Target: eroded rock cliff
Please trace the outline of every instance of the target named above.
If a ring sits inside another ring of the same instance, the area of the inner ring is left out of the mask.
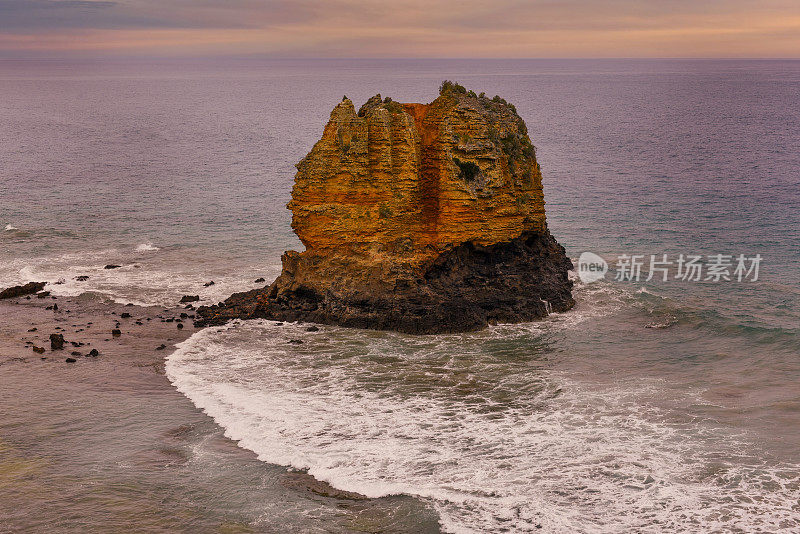
[[[292,226],[307,249],[303,252],[288,251],[283,255],[283,273],[267,288],[234,295],[223,304],[199,310],[200,324],[219,324],[233,317],[296,320],[419,333],[449,332],[476,329],[493,322],[518,322],[543,317],[551,311],[565,311],[573,305],[567,272],[572,266],[563,249],[547,231],[540,169],[523,120],[512,106],[499,97],[490,99],[445,81],[437,98],[429,104],[402,104],[375,95],[357,111],[347,97],[335,107],[320,139],[299,165],[289,207],[293,214]]]

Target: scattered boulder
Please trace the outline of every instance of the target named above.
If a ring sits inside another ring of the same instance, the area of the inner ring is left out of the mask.
[[[215,283],[213,280],[203,284],[204,287],[208,287],[216,284]]]
[[[73,356],[78,356],[76,357],[82,356],[82,353],[78,351],[72,351],[71,354]]]
[[[131,316],[131,314],[126,312],[124,312],[119,316],[122,318],[130,318]]]
[[[306,331],[310,332],[314,332],[319,331],[319,328],[315,326],[310,326],[306,328]]]
[[[293,344],[301,344],[305,343],[301,340],[297,339],[290,339],[288,343]]]
[[[178,323],[177,326],[178,329],[183,329],[184,327],[185,326],[181,323]]]
[[[259,277],[253,282],[256,283],[264,283],[266,281],[265,278],[261,277]]]
[[[20,286],[14,286],[0,291],[0,299],[14,298],[31,294],[36,293],[42,290],[46,284],[46,282],[30,282]]]
[[[37,298],[42,299],[46,298],[46,297],[50,296],[50,292],[48,291],[43,291],[41,292],[36,294]]]
[[[114,328],[116,329],[112,329],[112,335],[113,337],[117,337],[121,336],[121,331],[122,330]]]
[[[76,281],[81,281],[79,282],[87,281],[89,278],[89,276],[85,275],[80,275],[75,278]]]
[[[166,347],[166,345],[164,344],[162,344],[155,349],[156,350],[164,350]]]
[[[200,300],[200,297],[197,295],[185,295],[181,297],[180,303],[187,303],[196,302]]]
[[[35,326],[34,328],[28,329],[28,332],[36,332],[38,330]]]
[[[87,355],[87,357],[95,357],[99,356],[99,351],[96,349],[92,349]]]
[[[42,354],[45,352],[45,348],[43,347],[39,347],[34,345],[32,348],[33,351],[38,354]]]
[[[75,363],[77,360],[75,358],[69,357],[64,361],[67,363]]]
[[[107,265],[103,268],[108,270],[112,269],[116,269],[121,267],[121,265],[111,264],[109,264]]]
[[[63,349],[65,341],[63,335],[64,334],[51,334],[50,336],[51,350],[59,350]]]

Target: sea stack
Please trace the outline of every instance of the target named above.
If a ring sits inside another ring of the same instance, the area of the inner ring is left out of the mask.
[[[289,208],[293,212],[292,227],[306,248],[304,252],[288,251],[282,256],[283,273],[268,287],[230,296],[223,304],[198,309],[198,325],[221,324],[232,318],[264,318],[285,321],[301,321],[423,334],[469,331],[491,324],[529,321],[573,307],[568,271],[573,267],[564,250],[549,233],[546,222],[540,168],[525,124],[513,106],[500,97],[488,98],[447,81],[442,84],[439,97],[429,104],[399,103],[376,94],[357,111],[346,96],[333,110],[320,140],[299,164]]]

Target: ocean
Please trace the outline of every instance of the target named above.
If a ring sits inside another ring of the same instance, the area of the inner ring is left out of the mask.
[[[201,330],[167,356],[166,373],[175,388],[216,421],[227,436],[268,464],[305,472],[340,489],[375,497],[401,495],[419,498],[444,532],[800,532],[800,92],[800,61],[756,60],[243,60],[221,61],[0,61],[0,288],[32,280],[62,281],[47,287],[57,296],[90,295],[123,303],[166,306],[191,293],[210,304],[279,274],[281,252],[303,247],[291,231],[288,203],[296,164],[318,140],[332,108],[346,95],[358,106],[377,92],[401,102],[430,102],[443,78],[510,101],[525,120],[543,172],[548,226],[575,263],[584,251],[602,256],[610,267],[605,279],[587,283],[575,272],[575,309],[534,323],[497,326],[461,335],[416,336],[324,326],[312,334],[301,325],[252,320]],[[257,530],[276,503],[242,503],[232,481],[217,475],[207,505],[232,509]],[[300,511],[282,518],[288,530],[323,532],[327,515]],[[702,279],[679,279],[674,271],[679,257],[701,256]],[[706,279],[715,255],[730,259],[729,280]],[[660,273],[646,281],[651,255],[674,262],[665,282]],[[749,262],[760,254],[759,270],[738,280],[734,271],[740,254]],[[637,280],[620,276],[630,256],[641,257],[643,275]],[[430,517],[409,512],[403,519],[406,529],[429,524]],[[302,335],[303,345],[287,343]]]

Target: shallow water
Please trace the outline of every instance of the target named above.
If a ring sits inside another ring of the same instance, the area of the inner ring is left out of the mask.
[[[0,170],[0,286],[31,280],[64,278],[64,284],[48,286],[57,296],[96,292],[122,302],[167,304],[190,292],[210,303],[278,273],[280,252],[298,246],[286,208],[295,164],[318,138],[332,106],[346,93],[357,105],[378,91],[400,101],[430,101],[443,77],[512,101],[527,124],[543,170],[549,227],[573,258],[588,249],[612,263],[623,254],[760,254],[764,257],[758,282],[618,282],[610,280],[576,287],[577,309],[541,322],[455,336],[420,337],[332,328],[307,333],[303,326],[253,322],[206,330],[186,341],[168,361],[168,373],[178,389],[265,462],[301,468],[337,487],[373,496],[398,493],[420,496],[439,513],[442,528],[454,532],[539,530],[552,532],[793,531],[800,529],[800,245],[800,100],[800,61],[630,61],[353,61],[242,62],[235,64],[104,64],[0,63]],[[221,500],[234,510],[242,503],[226,500],[226,478],[219,478]],[[318,525],[312,517],[296,525]]]

